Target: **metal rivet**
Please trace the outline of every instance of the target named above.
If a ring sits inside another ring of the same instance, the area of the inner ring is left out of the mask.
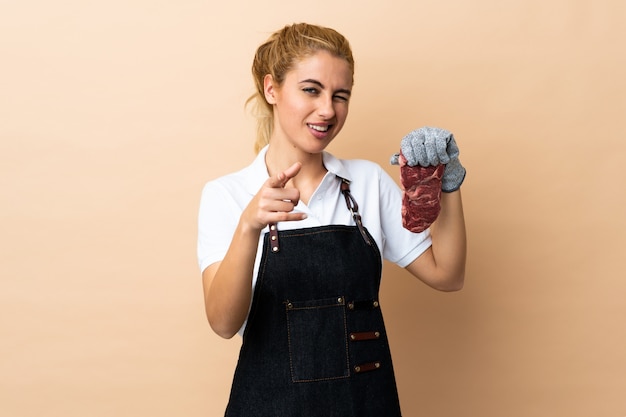
[[[380,362],[376,362],[375,365],[376,368],[380,368]]]
[[[351,340],[355,340],[356,338],[357,337],[353,334],[351,334],[350,337]]]
[[[271,236],[271,240],[274,241],[278,238],[275,236]]]
[[[373,303],[373,307],[377,307],[379,306],[379,302],[378,301],[374,301]]]
[[[351,302],[348,304],[348,308],[351,310],[355,309],[354,308],[354,304],[355,303]]]
[[[274,247],[273,246],[272,251],[276,252],[280,249],[278,247]]]
[[[290,302],[288,303],[287,304],[287,308],[291,309],[293,308],[293,304]]]
[[[360,372],[361,369],[360,366],[355,366],[355,372],[358,372],[356,373]]]
[[[337,300],[337,302],[341,304],[342,302],[343,304],[343,298],[341,297],[340,296]]]
[[[275,225],[271,225],[270,228],[271,231],[276,230],[276,226]]]
[[[375,337],[378,338],[380,337],[380,332],[376,331],[375,333]]]

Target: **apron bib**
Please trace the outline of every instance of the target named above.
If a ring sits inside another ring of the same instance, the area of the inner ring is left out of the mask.
[[[380,252],[374,240],[360,222],[357,205],[349,193],[348,182],[344,180],[341,189],[358,226],[333,225],[277,232],[274,225],[266,236],[255,290],[226,412],[226,417],[357,417],[378,416],[393,417],[401,415],[391,357],[378,297],[382,267]]]

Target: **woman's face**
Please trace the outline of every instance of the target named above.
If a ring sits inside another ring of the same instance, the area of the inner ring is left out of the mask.
[[[265,97],[274,108],[274,129],[271,141],[286,141],[292,145],[308,153],[320,153],[341,130],[347,117],[353,79],[348,62],[325,51],[320,51],[300,61],[288,72],[282,85],[276,85],[269,74],[265,79]]]

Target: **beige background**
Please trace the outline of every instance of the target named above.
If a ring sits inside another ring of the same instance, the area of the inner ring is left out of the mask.
[[[626,417],[626,287],[624,267],[626,240],[625,154],[626,60],[624,53],[626,6],[622,0],[388,1],[245,2],[124,0],[0,1],[0,415],[4,417],[215,416],[223,414],[240,340],[222,340],[212,334],[204,318],[200,276],[195,259],[196,217],[201,188],[205,181],[246,165],[252,159],[253,122],[241,106],[253,89],[248,69],[256,46],[281,25],[302,20],[336,27],[351,40],[357,60],[356,85],[348,124],[331,148],[338,156],[372,158],[398,177],[386,161],[406,132],[422,125],[444,126],[455,133],[469,174],[463,189],[470,243],[466,287],[461,293],[441,294],[427,288],[397,268],[387,264],[382,294],[405,416],[536,417]]]

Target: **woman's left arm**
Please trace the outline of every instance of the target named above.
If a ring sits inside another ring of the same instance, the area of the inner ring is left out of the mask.
[[[464,282],[466,258],[466,237],[465,224],[460,190],[448,193],[444,191],[441,196],[441,210],[437,219],[431,227],[432,246],[406,267],[410,273],[434,289],[445,291],[457,291],[463,288]]]
[[[401,140],[401,152],[392,157],[392,164],[398,164],[400,159],[404,158],[402,162],[410,166],[419,165],[423,167],[445,165],[441,186],[441,209],[436,221],[430,226],[432,242],[432,246],[406,267],[407,270],[431,287],[443,291],[456,291],[462,289],[464,282],[466,255],[466,233],[460,188],[465,178],[466,171],[459,161],[459,149],[452,133],[443,129],[432,127],[424,127],[412,131]]]

